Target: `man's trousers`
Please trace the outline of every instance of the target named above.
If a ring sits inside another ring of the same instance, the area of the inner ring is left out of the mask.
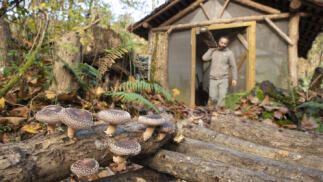
[[[225,103],[223,99],[225,98],[228,88],[228,78],[223,78],[225,79],[221,79],[213,80],[215,79],[210,79],[209,92],[209,98],[211,102],[211,104],[215,105],[215,103],[217,103],[216,106],[220,106],[221,107],[225,105]]]

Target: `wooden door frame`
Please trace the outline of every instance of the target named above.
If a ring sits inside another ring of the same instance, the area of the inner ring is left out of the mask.
[[[245,27],[247,30],[246,36],[247,34],[248,50],[246,66],[246,90],[249,90],[255,86],[255,65],[256,57],[255,52],[256,54],[256,21],[251,21],[249,22],[243,22],[226,24],[216,25],[207,26],[208,29],[211,30],[227,29],[234,28]],[[196,28],[192,28],[191,31],[191,85],[190,89],[191,89],[190,103],[191,105],[195,105],[195,85],[196,63]]]

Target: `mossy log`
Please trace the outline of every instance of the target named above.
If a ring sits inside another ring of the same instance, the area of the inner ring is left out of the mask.
[[[112,154],[108,149],[107,145],[110,139],[112,140],[127,139],[139,141],[143,149],[139,155],[148,154],[155,152],[164,144],[168,142],[172,137],[175,131],[170,132],[161,142],[156,140],[158,129],[151,139],[143,143],[141,136],[145,128],[143,125],[133,123],[129,123],[126,125],[118,126],[114,137],[108,137],[104,132],[107,127],[106,125],[97,125],[88,130],[83,130],[76,132],[76,139],[69,139],[65,133],[59,133],[47,135],[45,136],[43,132],[28,140],[20,142],[0,145],[0,181],[20,181],[25,182],[32,181],[36,181],[40,182],[45,181],[58,181],[66,177],[70,174],[70,165],[77,160],[85,158],[95,158],[102,166],[106,165],[112,158]]]
[[[319,157],[323,159],[323,136],[306,133],[302,132],[279,128],[261,123],[256,121],[253,121],[238,117],[232,116],[214,116],[211,121],[210,128],[215,131],[229,136],[235,137],[262,145],[280,149],[288,150],[288,151],[310,155]]]
[[[166,174],[160,173],[150,169],[146,168],[143,168],[138,170],[122,174],[119,174],[102,178],[94,181],[92,182],[168,182],[176,179],[172,176]]]
[[[173,144],[168,146],[167,149],[191,156],[200,157],[204,159],[210,160],[217,161],[234,166],[244,169],[266,174],[272,176],[279,178],[286,178],[295,181],[304,181],[308,182],[323,181],[323,171],[316,170],[290,164],[261,157],[254,155],[242,152],[225,147],[217,145],[205,143],[194,139],[185,138],[183,142],[179,144]]]
[[[310,156],[302,154],[274,148],[264,146],[254,143],[237,138],[230,136],[225,135],[215,131],[208,129],[192,124],[188,124],[184,122],[180,122],[182,123],[178,123],[178,129],[180,133],[186,137],[191,138],[209,143],[218,145],[233,149],[239,151],[255,155],[262,157],[284,162],[296,165],[319,170],[323,171],[323,159],[318,157]],[[249,131],[245,131],[244,135],[249,135],[249,134],[253,128],[250,128]],[[297,142],[297,138],[295,138],[294,142]],[[233,126],[231,130],[235,130]]]
[[[160,172],[170,174],[178,178],[183,179],[189,181],[206,182],[223,181],[254,181],[252,182],[261,181],[261,182],[268,181],[290,181],[285,179],[280,179],[267,175],[235,167],[230,165],[215,161],[207,160],[197,157],[193,157],[189,156],[176,152],[165,150],[159,150],[154,156],[142,161],[143,163],[151,168]]]

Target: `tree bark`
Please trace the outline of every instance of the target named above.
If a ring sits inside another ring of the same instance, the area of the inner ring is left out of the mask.
[[[143,168],[141,169],[123,174],[119,174],[103,178],[93,181],[94,182],[145,182],[165,182],[173,180],[175,180],[175,178],[169,175],[156,172],[156,171],[147,168]]]
[[[323,171],[323,159],[321,158],[315,157],[293,152],[268,147],[260,145],[247,141],[237,138],[229,136],[201,127],[192,124],[178,123],[178,129],[181,134],[187,137],[213,144],[222,146],[243,152],[255,155],[262,157],[284,162],[305,167],[319,170]],[[249,131],[245,131],[245,135],[249,134],[254,129],[250,127]],[[236,128],[232,126],[232,130],[236,131]],[[297,141],[296,137],[294,141]]]
[[[142,149],[140,155],[153,153],[161,146],[171,139],[175,131],[170,132],[162,141],[157,142],[156,138],[158,130],[152,138],[145,142],[140,138],[145,128],[143,125],[132,123],[128,123],[127,125],[119,126],[118,127],[114,138],[109,137],[108,138],[104,132],[107,126],[103,125],[98,125],[89,130],[83,130],[76,132],[76,140],[69,139],[65,133],[55,134],[44,136],[44,133],[39,134],[31,139],[21,142],[1,145],[0,156],[0,181],[21,181],[25,182],[32,181],[58,181],[66,177],[70,174],[69,169],[71,164],[77,160],[84,158],[94,158],[102,165],[106,165],[112,158],[112,154],[107,148],[107,144],[110,139],[113,140],[128,139],[140,142]]]
[[[78,64],[81,60],[81,47],[80,38],[77,32],[71,32],[62,36],[62,38],[57,42],[56,49],[56,55],[57,55],[55,63],[54,62],[53,74],[55,78],[56,82],[51,85],[51,89],[61,94],[68,94],[78,89],[78,84],[75,80],[74,76],[73,75],[69,70],[64,67],[64,62],[63,64],[62,60],[64,61],[72,67]]]
[[[0,68],[7,65],[7,64],[10,60],[10,56],[8,56],[9,46],[9,44],[11,36],[10,30],[9,23],[5,21],[4,16],[1,16],[0,19],[0,54]],[[1,69],[0,72],[1,74]]]
[[[238,117],[230,116],[213,116],[211,123],[210,128],[217,132],[222,133],[229,136],[235,137],[262,145],[280,149],[284,149],[293,152],[301,153],[315,156],[323,158],[323,137],[296,131],[279,128],[272,126]]]
[[[285,178],[296,181],[306,181],[308,182],[323,181],[323,171],[316,170],[290,164],[261,157],[241,152],[228,148],[206,143],[193,139],[185,138],[184,142],[177,144],[168,145],[168,149],[187,155],[191,156],[200,157],[204,159],[210,160],[217,161],[237,167],[265,174],[279,178]]]
[[[198,157],[192,157],[179,153],[166,150],[161,150],[152,157],[145,160],[144,163],[151,168],[161,172],[170,174],[178,178],[183,179],[189,181],[210,182],[217,181],[254,181],[252,182],[261,181],[289,181],[284,179],[278,179],[274,177],[260,173],[238,168],[230,165],[225,164],[215,161],[206,160]]]

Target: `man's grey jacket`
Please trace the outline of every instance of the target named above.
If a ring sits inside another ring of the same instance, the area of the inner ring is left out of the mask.
[[[201,58],[205,61],[213,60],[211,61],[210,72],[210,79],[218,80],[219,79],[226,79],[229,77],[230,69],[230,65],[232,68],[232,78],[233,80],[237,80],[237,68],[234,56],[232,52],[229,48],[225,48],[222,50],[214,50],[213,48],[209,48],[208,51]]]

